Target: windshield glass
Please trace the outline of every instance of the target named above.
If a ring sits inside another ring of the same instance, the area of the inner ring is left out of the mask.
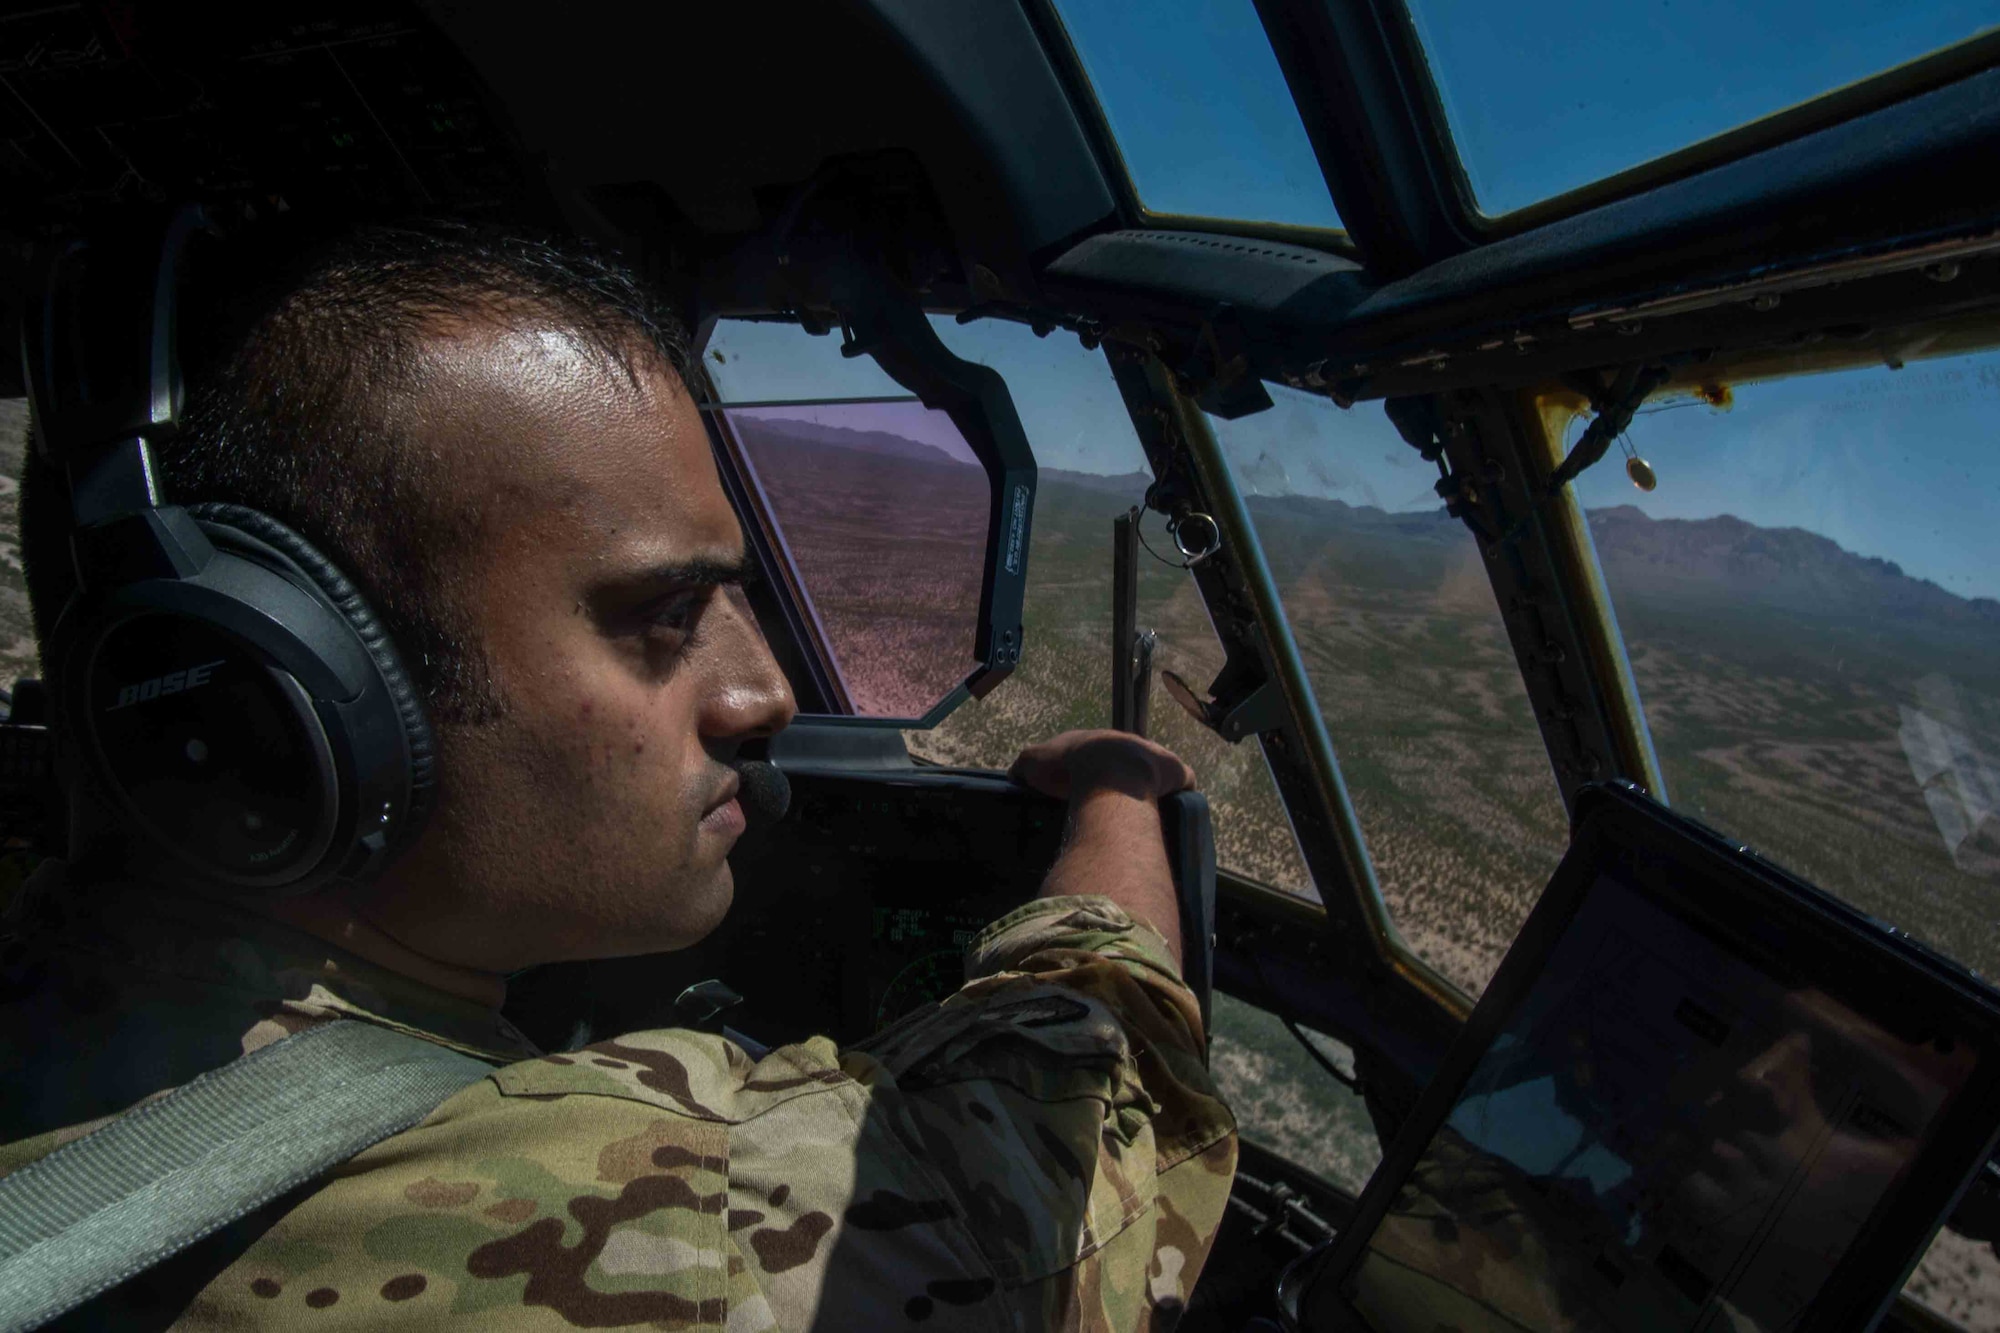
[[[963,325],[938,319],[938,333],[957,355],[992,366],[1007,380],[1038,461],[1038,481],[1031,540],[1021,667],[986,698],[969,701],[933,730],[906,733],[911,752],[942,763],[1005,769],[1022,747],[1065,729],[1110,725],[1113,520],[1139,502],[1152,478],[1105,358],[1064,335],[1038,339],[1027,327],[999,320]],[[1261,750],[1253,741],[1230,745],[1176,707],[1155,679],[1149,709],[1149,735],[1188,760],[1211,804],[1221,868],[1306,897],[1316,897]],[[1140,553],[1138,624],[1159,636],[1153,664],[1205,687],[1221,669],[1224,654],[1190,574]],[[1157,548],[1165,543],[1155,514],[1146,521]]]
[[[1651,465],[1657,489],[1635,490],[1616,450],[1577,482],[1673,805],[1988,976],[2000,974],[2000,459],[1991,446],[2000,401],[2000,354],[1983,354],[1739,387],[1719,409],[1698,398],[1672,398],[1642,408],[1627,435],[1630,453]],[[1967,1327],[2000,1327],[2000,1266],[1989,1247],[1942,1229],[1906,1290]]]
[[[1406,943],[1469,994],[1480,993],[1567,845],[1566,816],[1478,546],[1461,523],[1447,516],[1434,490],[1436,470],[1402,440],[1377,404],[1342,410],[1325,399],[1273,386],[1274,410],[1213,426],[1245,497],[1361,824],[1383,896]]]
[[[1477,206],[1491,215],[1509,212],[1630,168],[1992,29],[2000,17],[1990,0],[1916,0],[1892,5],[1873,0],[1631,0],[1611,6],[1589,0],[1535,0],[1507,5],[1481,0],[1407,0]]]
[[[1058,0],[1057,7],[1102,107],[1142,203],[1152,211],[1335,228],[1342,225],[1286,84],[1251,0]]]
[[[1104,727],[1110,721],[1112,520],[1140,501],[1152,477],[1105,358],[1066,334],[1039,338],[1025,325],[989,319],[962,326],[949,317],[932,317],[933,326],[953,353],[996,369],[1006,381],[1037,461],[1038,483],[1031,532],[1021,665],[986,698],[968,700],[935,728],[904,733],[911,753],[936,763],[1005,770],[1023,747],[1066,729]],[[1150,702],[1150,734],[1192,764],[1211,803],[1221,868],[1309,898],[1317,898],[1261,751],[1255,743],[1230,745],[1183,713],[1156,684]],[[795,324],[720,320],[703,353],[721,394],[734,401],[890,396],[906,392],[868,357],[842,358],[837,337],[813,338]],[[1220,671],[1224,654],[1190,575],[1141,554],[1138,625],[1159,635],[1154,663],[1204,687]],[[1155,514],[1147,521],[1158,546],[1164,543]]]
[[[1614,454],[1582,476],[1579,488],[1673,804],[1757,848],[1814,882],[1990,976],[2000,971],[2000,456],[1992,449],[1994,412],[2000,408],[2000,354],[1988,353],[1888,369],[1880,367],[1739,388],[1726,411],[1684,398],[1645,407],[1628,432],[1630,450],[1650,463],[1658,489],[1637,491]]]

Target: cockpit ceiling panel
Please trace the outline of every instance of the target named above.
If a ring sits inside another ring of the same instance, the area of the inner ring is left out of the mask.
[[[102,209],[185,198],[238,205],[256,212],[283,212],[305,207],[375,212],[429,209],[476,217],[525,210],[536,192],[476,82],[451,47],[407,9],[370,0],[317,6],[303,23],[294,7],[237,9],[145,3],[105,7],[8,0],[0,6],[0,149],[0,227],[24,237],[71,225]]]
[[[1018,253],[1039,250],[1108,218],[1115,203],[1035,35],[1015,0],[956,0],[948,6],[897,0],[782,0],[696,7],[581,0],[553,11],[539,0],[490,0],[477,6],[430,3],[429,8],[509,110],[527,146],[581,187],[648,179],[661,184],[686,216],[707,232],[743,232],[758,223],[758,191],[805,181],[829,158],[906,149],[923,164],[966,249],[969,229]]]
[[[1015,0],[957,0],[945,7],[900,0],[779,0],[703,7],[616,2],[329,0],[246,9],[143,0],[114,7],[0,0],[0,229],[21,238],[70,225],[97,208],[188,196],[264,209],[331,206],[364,213],[427,211],[592,225],[591,191],[642,186],[657,192],[681,241],[737,237],[761,227],[828,160],[899,151],[922,165],[962,257],[1025,274],[1026,258],[1113,222],[1117,202],[1034,33]]]
[[[1110,325],[1137,320],[1174,325],[1192,348],[1219,292],[1233,292],[1228,319],[1252,368],[1265,378],[1350,398],[1371,398],[1492,384],[1524,385],[1620,359],[1668,358],[1695,376],[1734,378],[1909,357],[1913,326],[1929,355],[1993,344],[2000,321],[2000,204],[1988,166],[2000,144],[2000,69],[1987,71],[1697,174],[1485,245],[1382,285],[1332,255],[1242,237],[1132,230],[1094,235],[1048,265],[1046,284],[1052,299]],[[1942,291],[1954,323],[1940,325]]]

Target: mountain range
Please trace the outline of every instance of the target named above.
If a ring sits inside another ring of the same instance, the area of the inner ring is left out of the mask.
[[[1893,561],[1852,553],[1827,537],[1799,528],[1766,528],[1728,514],[1702,519],[1655,519],[1631,504],[1588,511],[1589,528],[1607,583],[1619,598],[1670,603],[1716,600],[1777,606],[1808,615],[1882,618],[1960,629],[2000,631],[2000,600],[1963,596],[1907,573]],[[1284,556],[1332,547],[1342,575],[1367,583],[1371,569],[1408,571],[1440,559],[1457,559],[1472,548],[1468,533],[1442,510],[1391,512],[1329,498],[1293,495],[1245,497],[1274,568],[1302,567]],[[1151,478],[1139,473],[1109,477],[1044,468],[1042,489],[1112,495],[1138,502]]]
[[[858,429],[790,418],[777,418],[732,414],[730,419],[738,434],[748,442],[768,442],[848,451],[924,463],[966,467],[971,465],[938,447],[888,431]]]
[[[1824,536],[1797,528],[1764,528],[1728,514],[1699,520],[1653,519],[1631,505],[1590,511],[1588,523],[1608,581],[1633,593],[1662,597],[1692,594],[1706,588],[1724,587],[1738,599],[1785,604],[1821,612],[1931,619],[1939,622],[2000,628],[2000,601],[1984,597],[1963,598],[1928,580],[1912,577],[1893,561],[1851,553]]]

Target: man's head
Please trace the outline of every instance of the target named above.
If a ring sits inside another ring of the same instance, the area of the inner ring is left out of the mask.
[[[251,300],[248,313],[188,321],[189,401],[182,434],[162,460],[170,500],[229,500],[272,513],[327,550],[374,601],[439,723],[441,795],[435,819],[413,848],[352,904],[370,922],[421,954],[481,970],[682,947],[712,929],[731,899],[726,853],[740,825],[727,761],[741,742],[782,728],[794,712],[790,694],[736,585],[746,571],[742,534],[719,483],[686,377],[686,341],[623,271],[598,258],[515,237],[438,226],[364,231],[298,262]],[[62,504],[49,485],[31,485],[22,502],[30,581],[42,631],[60,604]]]

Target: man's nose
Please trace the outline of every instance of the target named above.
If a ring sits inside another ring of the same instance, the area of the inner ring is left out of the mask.
[[[788,726],[798,712],[790,684],[773,656],[750,609],[739,595],[725,598],[729,640],[715,656],[721,668],[704,711],[702,732],[706,739],[737,742],[770,737]]]

